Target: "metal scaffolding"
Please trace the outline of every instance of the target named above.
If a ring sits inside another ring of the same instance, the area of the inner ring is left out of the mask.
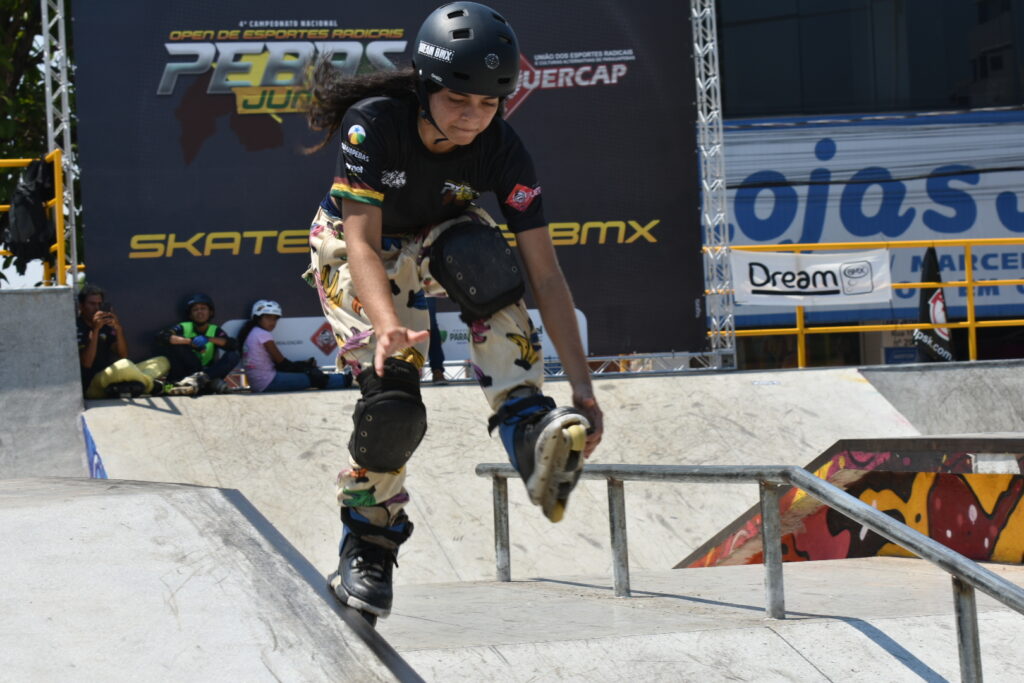
[[[729,245],[723,129],[715,8],[715,0],[690,0],[697,102],[697,119],[696,123],[702,194],[702,223],[704,230],[705,297],[710,338],[711,355],[716,359],[715,368],[736,368],[735,320],[733,311],[732,278],[729,262]]]
[[[76,282],[78,269],[77,236],[77,218],[78,210],[75,203],[75,187],[79,172],[72,144],[71,127],[72,118],[69,101],[70,81],[69,76],[70,66],[66,40],[64,0],[40,0],[42,19],[42,34],[44,54],[43,67],[45,79],[46,114],[48,152],[61,148],[64,180],[63,204],[54,207],[55,211],[63,211],[65,216],[65,238],[69,244],[67,264],[56,263],[56,269],[68,267],[70,275],[70,282]]]

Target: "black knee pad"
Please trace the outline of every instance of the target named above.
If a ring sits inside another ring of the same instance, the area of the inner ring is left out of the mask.
[[[462,310],[461,318],[466,322],[487,318],[523,297],[525,290],[521,269],[508,244],[498,228],[473,220],[450,227],[432,244],[430,252],[430,275],[444,287],[450,297]]]
[[[371,366],[358,375],[362,397],[357,403],[353,416],[354,428],[349,443],[349,450],[355,463],[373,472],[391,472],[403,467],[421,441],[426,431],[426,410],[420,396],[419,383],[419,372],[413,364],[391,357],[384,362],[384,376],[379,378]]]

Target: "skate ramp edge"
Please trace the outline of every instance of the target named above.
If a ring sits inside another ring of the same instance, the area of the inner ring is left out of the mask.
[[[0,654],[5,676],[13,680],[83,679],[377,681],[422,680],[385,640],[361,618],[334,602],[320,575],[238,491],[172,484],[123,481],[49,478],[0,481],[0,519],[6,554],[19,560],[5,564],[5,578],[0,594],[3,619]]]
[[[1024,360],[995,360],[863,367],[859,369],[862,375],[923,434],[937,435],[1006,432],[1018,432],[1024,429]]]
[[[80,421],[83,405],[72,289],[66,286],[29,289],[0,290],[0,320],[5,321],[0,337],[0,478],[51,476],[89,476]]]

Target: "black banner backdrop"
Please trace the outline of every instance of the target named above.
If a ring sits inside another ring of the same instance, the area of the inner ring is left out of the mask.
[[[340,3],[320,0],[284,5],[273,1],[133,3],[95,0],[74,4],[79,145],[89,281],[104,286],[126,326],[135,358],[152,349],[153,332],[182,318],[181,301],[195,291],[207,292],[217,303],[217,319],[245,318],[254,299],[280,300],[288,316],[319,316],[319,298],[299,277],[308,262],[306,238],[309,223],[332,180],[337,141],[320,153],[306,156],[302,150],[318,140],[299,111],[309,95],[301,87],[303,68],[328,52],[341,68],[363,70],[409,64],[416,28],[436,2]],[[543,189],[551,234],[578,307],[587,318],[590,354],[703,350],[705,342],[691,35],[686,3],[663,0],[635,4],[581,0],[515,2],[495,0],[490,4],[510,18],[523,52],[520,88],[508,103],[509,119],[532,153]],[[501,221],[492,197],[482,204]]]

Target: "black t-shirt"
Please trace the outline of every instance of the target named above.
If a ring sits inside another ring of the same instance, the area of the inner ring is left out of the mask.
[[[118,360],[120,357],[117,352],[117,333],[113,327],[105,325],[98,330],[99,336],[95,358],[91,367],[81,367],[81,377],[83,386],[87,387],[95,375]],[[79,317],[76,320],[78,347],[79,353],[86,350],[94,330]]]
[[[359,101],[346,112],[340,129],[344,136],[339,153],[334,182],[328,197],[349,199],[382,207],[383,235],[398,236],[413,233],[424,227],[459,216],[468,204],[485,192],[494,192],[509,228],[514,233],[546,225],[543,213],[541,193],[531,158],[514,130],[498,116],[471,144],[444,154],[431,153],[424,145],[417,130],[418,106],[415,98],[374,97]],[[331,209],[331,200],[327,198],[323,204]]]

